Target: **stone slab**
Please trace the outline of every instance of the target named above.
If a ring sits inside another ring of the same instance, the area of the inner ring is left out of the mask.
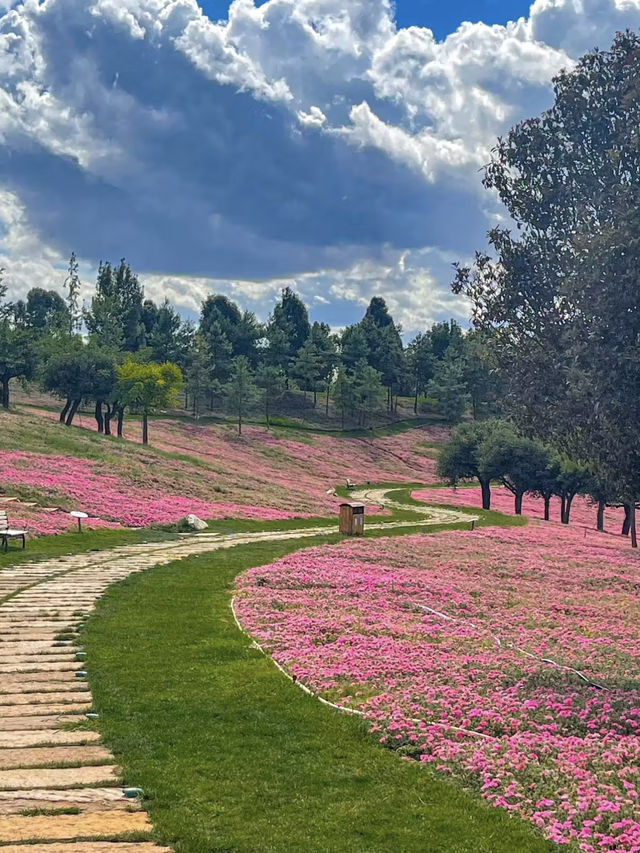
[[[19,730],[38,729],[58,729],[63,725],[70,723],[75,723],[86,718],[82,715],[78,715],[59,713],[54,714],[40,715],[20,715],[0,717],[0,732],[6,732]]]
[[[34,816],[0,816],[0,842],[22,841],[40,839],[70,839],[118,835],[131,832],[150,832],[151,825],[145,812],[136,812],[130,813],[120,810],[114,810],[76,815]]]
[[[89,842],[41,844],[9,845],[2,847],[2,853],[171,853],[170,848],[160,847],[151,842],[111,842],[89,841]]]
[[[113,760],[110,752],[101,746],[91,745],[86,746],[78,745],[58,745],[60,746],[46,747],[7,748],[0,749],[0,770],[4,770],[18,768],[43,767],[47,765],[76,765],[101,762],[108,763]]]
[[[57,788],[76,787],[80,785],[104,784],[115,784],[119,779],[118,768],[112,765],[101,765],[75,768],[43,769],[24,769],[0,771],[0,790],[15,790],[39,788]]]
[[[41,746],[46,745],[73,745],[86,744],[99,741],[100,736],[98,732],[90,730],[70,730],[35,729],[33,730],[17,730],[6,732],[0,732],[0,749]]]

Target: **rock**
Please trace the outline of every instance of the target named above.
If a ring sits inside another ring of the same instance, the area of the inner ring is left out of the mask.
[[[191,529],[196,530],[203,530],[208,528],[208,524],[194,514],[189,514],[186,519],[188,525]]]

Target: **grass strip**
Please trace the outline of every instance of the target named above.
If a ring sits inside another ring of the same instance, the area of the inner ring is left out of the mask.
[[[329,709],[295,687],[237,630],[229,605],[235,577],[247,568],[266,564],[306,546],[339,541],[333,536],[309,540],[253,543],[150,569],[110,588],[81,634],[88,653],[87,668],[104,739],[124,769],[124,783],[143,787],[157,842],[173,844],[177,853],[295,853],[302,851],[384,853],[397,850],[406,853],[510,853],[554,850],[531,827],[486,804],[477,793],[470,792],[414,762],[404,761],[378,744],[363,721]]]

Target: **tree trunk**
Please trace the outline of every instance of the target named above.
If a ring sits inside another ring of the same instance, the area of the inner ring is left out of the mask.
[[[574,496],[575,495],[571,495],[566,498],[565,505],[564,516],[561,523],[568,525],[570,521],[570,515],[572,503]]]
[[[601,500],[598,502],[597,519],[597,531],[604,532],[604,526],[605,502]]]
[[[109,404],[105,404],[104,427],[104,435],[111,436],[111,420],[113,413],[113,408]]]
[[[65,422],[66,426],[71,426],[76,413],[81,401],[80,399],[75,399],[77,400],[73,400],[72,404],[66,418]]]
[[[491,502],[490,481],[482,479],[480,481],[481,486],[482,500],[482,506],[483,510],[489,510]]]
[[[269,404],[268,397],[266,397],[265,402],[265,413],[267,429],[269,430],[270,428],[270,417]]]
[[[187,389],[185,389],[184,409],[188,411],[189,407],[189,393]]]
[[[326,393],[325,414],[328,418],[329,413],[329,409],[330,389],[330,383],[327,384]]]
[[[636,523],[636,512],[635,501],[630,504],[630,522],[631,544],[632,548],[637,548],[638,546],[637,540]]]
[[[9,409],[10,399],[9,378],[2,377],[2,395],[1,393],[2,400],[2,407],[5,409]]]
[[[345,412],[344,408],[342,408],[341,413],[341,429],[344,433],[345,423]]]
[[[142,421],[142,441],[143,445],[148,445],[148,414],[145,412],[143,412]]]
[[[522,506],[523,494],[519,492],[515,494],[515,515],[522,515]]]
[[[631,512],[630,505],[625,505],[624,508],[625,516],[622,528],[621,535],[625,536],[629,535],[631,522]]]
[[[59,417],[60,423],[65,423],[66,417],[70,407],[71,407],[72,402],[70,398],[67,398],[65,405],[62,410]]]
[[[104,419],[102,411],[102,401],[97,400],[95,404],[95,417],[97,424],[97,429],[99,433],[104,433]]]
[[[317,392],[316,388],[314,388],[313,393],[313,407],[315,410],[317,403]]]
[[[561,513],[560,511],[561,519],[561,523],[564,523],[565,514],[566,510],[566,498],[563,496],[561,496]]]
[[[122,439],[123,436],[124,411],[124,406],[120,406],[117,410],[117,436]]]
[[[243,411],[239,410],[238,415],[238,432],[240,436],[242,433],[242,412]]]
[[[414,399],[414,415],[417,415],[418,411],[418,390],[417,387],[415,392]]]
[[[549,522],[550,518],[550,496],[544,496],[544,520]]]

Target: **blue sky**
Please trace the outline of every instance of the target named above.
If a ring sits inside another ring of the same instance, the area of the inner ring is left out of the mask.
[[[396,0],[396,22],[399,27],[419,26],[429,27],[440,40],[456,30],[462,21],[481,22],[488,24],[502,24],[528,14],[531,3],[526,0]],[[229,4],[226,0],[205,0],[200,4],[211,18],[216,19],[226,17]]]
[[[516,123],[539,114],[552,103],[552,78],[596,45],[607,49],[618,29],[640,29],[640,0],[537,0],[530,6],[520,0],[398,0],[395,12],[391,0],[272,0],[256,7],[250,0],[237,2],[230,22],[224,0],[194,0],[47,0],[46,4],[0,0],[0,261],[11,298],[22,298],[32,286],[61,289],[69,254],[77,252],[88,300],[99,260],[127,258],[144,283],[146,294],[158,302],[167,297],[185,314],[195,315],[207,294],[222,291],[265,320],[282,286],[295,288],[309,304],[312,317],[337,327],[359,320],[372,296],[381,295],[409,335],[450,316],[466,323],[470,307],[450,290],[453,262],[469,262],[475,250],[485,248],[487,231],[506,216],[498,201],[482,187],[481,173],[496,139]],[[516,26],[503,25],[524,16]]]

